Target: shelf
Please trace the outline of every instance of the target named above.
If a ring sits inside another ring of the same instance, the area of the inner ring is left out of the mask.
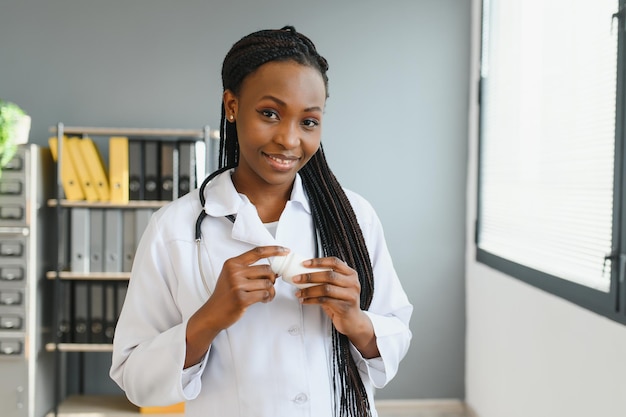
[[[147,416],[147,414],[140,414],[139,408],[128,401],[124,396],[114,395],[86,395],[82,396],[76,395],[69,397],[59,405],[57,417],[134,417]],[[151,414],[156,417],[182,417],[184,414],[172,413],[165,414]],[[54,417],[54,412],[49,412],[45,417]]]
[[[91,343],[61,343],[57,344],[53,343],[47,343],[45,346],[46,351],[51,352],[56,351],[57,345],[59,351],[64,352],[113,352],[113,345],[110,343],[99,344]]]
[[[136,128],[110,128],[88,127],[63,126],[63,134],[103,136],[152,136],[177,138],[182,137],[189,137],[203,139],[205,135],[205,130],[200,129],[158,129]],[[210,130],[210,139],[219,139],[219,132],[216,130]],[[49,133],[57,133],[57,126],[49,128]]]
[[[91,202],[82,200],[76,201],[64,199],[58,200],[58,204],[56,199],[49,199],[46,204],[50,207],[55,207],[58,205],[62,207],[75,208],[115,208],[130,209],[153,208],[161,208],[172,201],[160,200],[131,200],[125,203],[102,201],[95,201]]]
[[[120,272],[116,273],[112,272],[100,272],[80,273],[64,271],[60,271],[59,274],[59,278],[63,280],[94,280],[117,281],[122,281],[130,279],[130,272]],[[46,278],[52,280],[56,279],[57,274],[56,271],[48,271],[46,274]]]

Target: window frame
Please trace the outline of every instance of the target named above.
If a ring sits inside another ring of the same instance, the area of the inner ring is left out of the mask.
[[[618,0],[618,11],[614,16],[614,30],[617,30],[617,69],[616,92],[615,151],[613,202],[612,252],[606,262],[611,262],[610,289],[607,293],[539,271],[503,258],[479,248],[481,208],[481,167],[483,122],[482,117],[482,97],[484,85],[481,71],[479,71],[478,102],[478,145],[476,218],[474,239],[477,261],[524,282],[622,324],[626,324],[626,285],[624,281],[626,272],[626,194],[623,189],[626,177],[626,0]],[[484,63],[482,38],[485,25],[483,12],[485,0],[481,0],[480,39],[480,68]]]

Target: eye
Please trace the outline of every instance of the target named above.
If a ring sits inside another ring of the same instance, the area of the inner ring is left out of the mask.
[[[319,126],[320,122],[318,120],[314,119],[306,119],[301,123],[307,128],[312,129],[318,126]]]
[[[273,110],[267,109],[258,110],[260,111],[258,112],[263,116],[270,119],[278,119],[278,113]]]

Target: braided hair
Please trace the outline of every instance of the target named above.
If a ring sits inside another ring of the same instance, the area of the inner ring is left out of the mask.
[[[372,299],[374,288],[372,265],[362,232],[347,196],[329,167],[320,143],[319,149],[300,171],[305,192],[310,201],[314,227],[319,235],[324,256],[334,256],[341,259],[357,272],[361,286],[360,309],[368,310]],[[238,95],[243,80],[262,65],[274,61],[292,61],[318,70],[322,76],[328,93],[327,61],[319,54],[311,40],[297,31],[293,26],[286,26],[279,30],[262,30],[246,36],[233,45],[224,60],[222,68],[223,88]],[[333,389],[335,396],[335,416],[340,417],[358,417],[371,416],[370,406],[365,389],[350,351],[350,340],[333,327],[332,336],[333,357],[332,361],[333,377]],[[238,138],[235,123],[227,123],[225,108],[222,102],[219,169],[238,166],[239,149]]]

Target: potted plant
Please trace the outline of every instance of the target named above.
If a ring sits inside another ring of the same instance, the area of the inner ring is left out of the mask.
[[[4,167],[13,157],[17,150],[17,145],[27,143],[30,131],[31,119],[19,106],[11,102],[0,100],[0,177]]]

